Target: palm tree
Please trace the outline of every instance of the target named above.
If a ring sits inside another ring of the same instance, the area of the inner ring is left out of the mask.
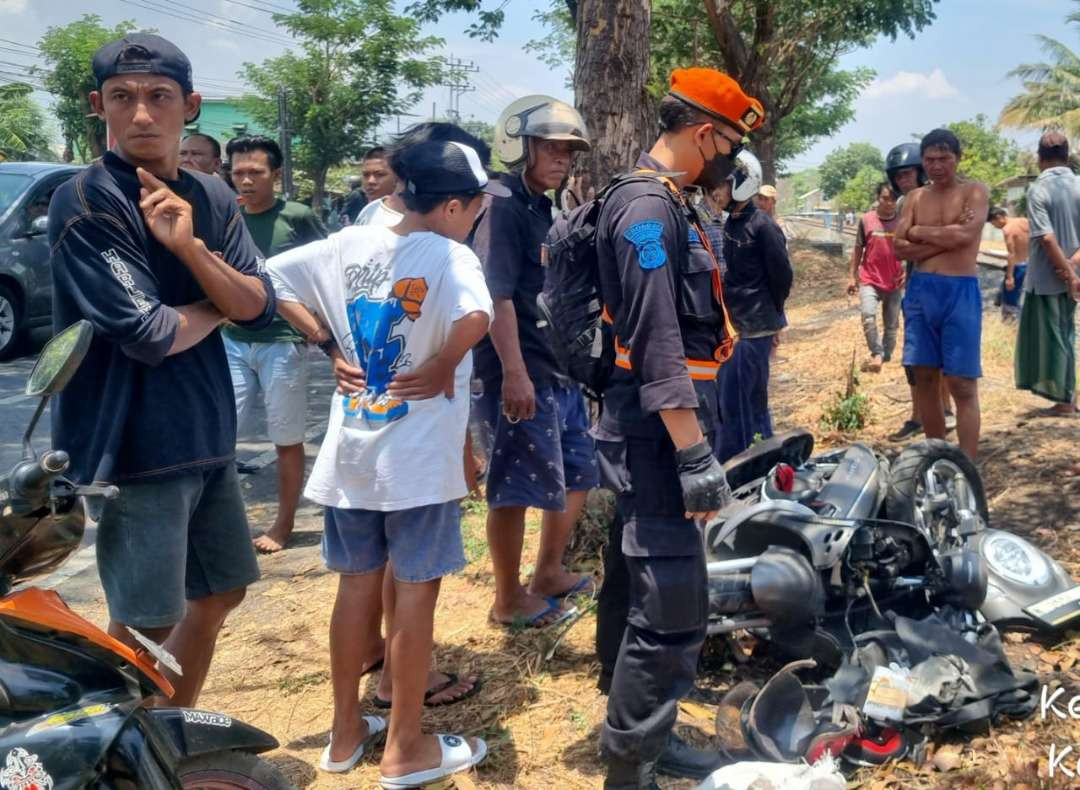
[[[1010,99],[1001,112],[1000,121],[1003,125],[1018,128],[1035,128],[1060,130],[1073,139],[1080,137],[1080,56],[1065,44],[1049,36],[1039,35],[1038,39],[1048,57],[1047,62],[1020,64],[1007,75],[1021,78],[1026,92]],[[1080,11],[1075,11],[1066,17],[1066,22],[1080,26]]]
[[[49,157],[49,140],[46,130],[46,121],[40,108],[31,98],[32,86],[19,83],[11,83],[0,86],[0,160],[25,160]]]

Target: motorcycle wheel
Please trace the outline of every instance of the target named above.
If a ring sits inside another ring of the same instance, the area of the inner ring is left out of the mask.
[[[911,445],[902,452],[891,466],[890,481],[885,504],[886,518],[922,527],[939,550],[961,548],[961,541],[956,530],[963,518],[974,517],[985,526],[989,521],[987,502],[981,477],[971,460],[956,446],[942,440],[932,439]]]
[[[224,751],[185,759],[178,765],[177,776],[184,790],[295,790],[295,786],[271,763],[255,755],[234,751]]]

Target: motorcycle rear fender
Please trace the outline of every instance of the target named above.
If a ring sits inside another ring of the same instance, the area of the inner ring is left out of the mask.
[[[237,751],[257,754],[277,748],[280,744],[274,737],[259,729],[223,714],[183,708],[152,708],[147,711],[149,721],[153,725],[156,737],[173,752],[173,768],[181,759],[222,751]]]

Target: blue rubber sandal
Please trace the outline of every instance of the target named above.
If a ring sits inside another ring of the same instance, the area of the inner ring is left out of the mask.
[[[548,607],[540,612],[528,618],[520,617],[508,622],[504,622],[496,619],[493,613],[489,613],[489,620],[494,624],[506,628],[523,627],[531,629],[542,630],[563,624],[578,615],[577,606],[563,611],[560,599],[550,596],[543,599],[548,603]],[[544,619],[556,612],[563,612],[558,618],[546,624],[541,624]]]

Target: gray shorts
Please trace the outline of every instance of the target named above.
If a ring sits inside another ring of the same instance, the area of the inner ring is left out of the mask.
[[[175,625],[183,616],[187,601],[244,588],[259,578],[259,570],[248,526],[235,465],[231,462],[224,467],[162,479],[122,484],[119,497],[106,503],[98,528],[96,547],[98,569],[112,621],[139,628],[160,628]]]
[[[433,580],[462,570],[466,563],[460,526],[461,522],[460,507],[456,501],[396,511],[326,508],[322,549],[323,559],[329,569],[342,574],[366,574],[380,569],[391,559],[396,580],[409,583],[420,583]]]

